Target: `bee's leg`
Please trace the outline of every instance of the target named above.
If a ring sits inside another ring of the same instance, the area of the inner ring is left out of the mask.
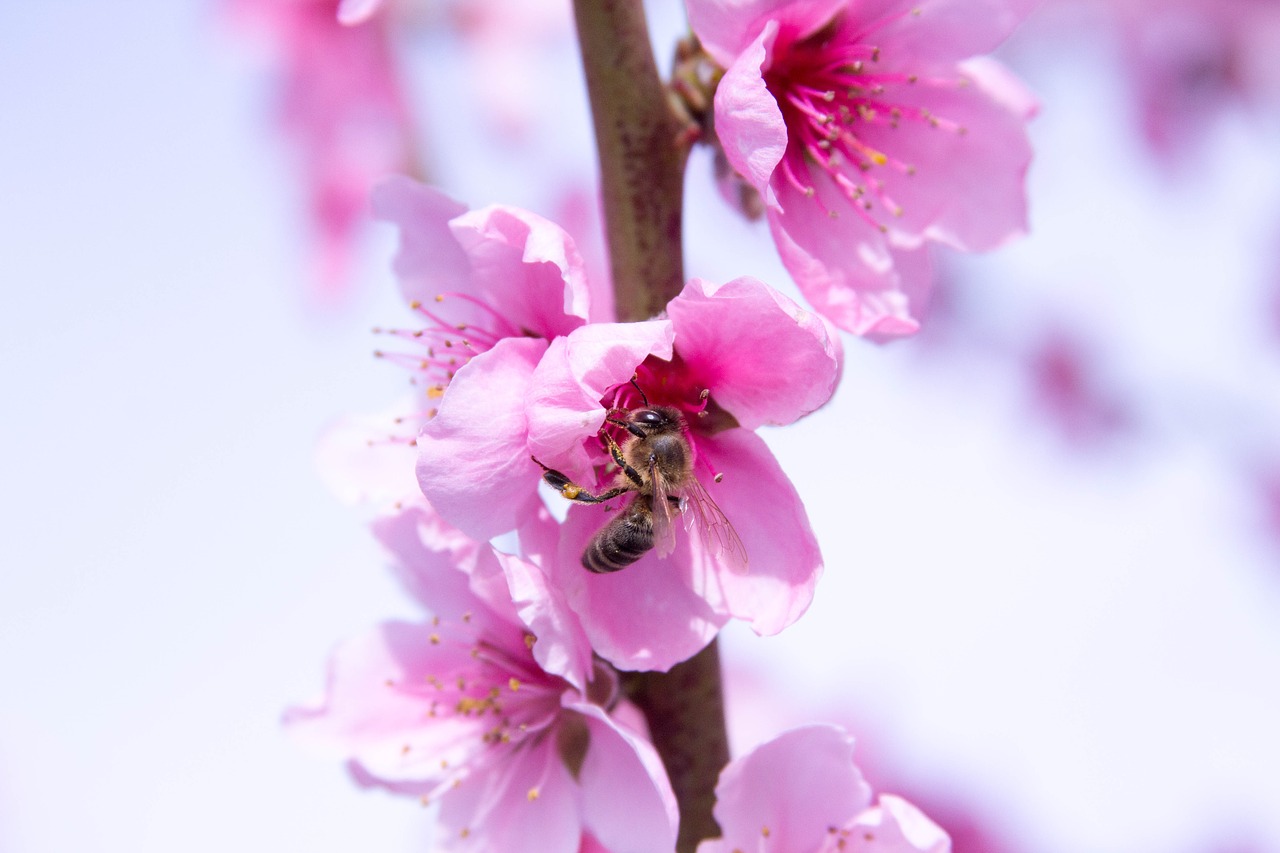
[[[596,496],[574,483],[564,474],[546,466],[534,457],[530,458],[543,469],[543,479],[550,485],[558,490],[564,498],[584,503],[603,503],[629,491],[630,487],[615,487]]]
[[[642,428],[629,421],[607,417],[605,422],[625,429],[630,433],[640,438],[644,438],[646,435]],[[616,410],[625,412],[627,410]]]
[[[628,464],[622,451],[618,444],[606,433],[603,434],[609,447],[610,452],[614,460],[632,483],[639,487],[643,487],[644,482],[639,473],[632,467]]]

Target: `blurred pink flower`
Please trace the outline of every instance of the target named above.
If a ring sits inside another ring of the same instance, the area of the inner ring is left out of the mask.
[[[326,700],[321,707],[290,710],[285,721],[300,739],[349,759],[357,780],[441,802],[440,820],[448,849],[483,851],[539,850],[578,853],[585,833],[605,848],[669,853],[675,843],[676,803],[657,753],[641,734],[609,713],[620,709],[616,677],[608,667],[596,665],[575,617],[533,564],[466,539],[422,507],[379,520],[374,529],[393,555],[404,586],[434,616],[424,623],[388,622],[372,634],[340,646],[331,663]]]
[[[780,256],[810,303],[836,324],[854,333],[884,338],[916,332],[927,301],[932,270],[923,247],[932,240],[966,251],[989,250],[1026,231],[1024,175],[1032,155],[1024,124],[1037,108],[1031,94],[1002,65],[980,56],[996,47],[1024,17],[1034,0],[873,0],[857,4],[848,0],[686,0],[691,23],[707,52],[726,69],[714,98],[715,132],[731,165],[760,193]]]
[[[438,0],[428,3],[394,0],[341,0],[336,15],[341,22],[351,26],[362,25],[384,12],[395,15],[409,25],[423,20],[448,33],[462,48],[461,63],[445,70],[447,86],[466,85],[473,91],[485,117],[497,127],[496,141],[503,142],[519,138],[539,117],[540,107],[546,106],[545,74],[540,73],[539,63],[565,51],[574,32],[571,5],[555,0]]]
[[[381,15],[360,28],[342,27],[337,18],[337,0],[227,0],[233,18],[264,33],[276,55],[282,79],[277,118],[299,161],[308,199],[310,222],[315,235],[316,280],[321,298],[335,299],[346,286],[353,242],[367,214],[368,192],[374,181],[390,173],[408,171],[414,158],[411,122],[402,94],[388,38],[387,18]]]
[[[814,725],[791,730],[729,764],[720,775],[714,814],[722,829],[722,837],[700,843],[698,853],[728,853],[747,850],[763,853],[944,853],[951,850],[948,836],[917,808],[899,797],[883,794],[873,806],[869,787],[853,762],[853,739],[836,726]]]
[[[1270,0],[1108,0],[1104,7],[1117,18],[1121,29],[1123,59],[1131,70],[1138,101],[1143,134],[1154,151],[1168,161],[1187,150],[1189,144],[1203,137],[1210,117],[1234,100],[1257,107],[1280,103],[1280,56],[1275,49],[1280,36],[1280,4]]]
[[[541,503],[537,490],[542,472],[531,455],[590,489],[601,480],[611,460],[599,435],[609,408],[641,408],[643,392],[650,404],[672,406],[683,413],[696,460],[694,474],[741,536],[750,566],[743,572],[717,542],[706,542],[696,524],[678,538],[675,552],[663,560],[651,552],[630,568],[605,577],[582,568],[579,558],[588,538],[608,520],[601,506],[576,506],[570,511],[562,540],[546,548],[548,571],[579,614],[596,653],[625,669],[665,669],[699,651],[729,618],[747,619],[758,633],[774,634],[793,622],[808,606],[823,563],[801,500],[765,444],[752,432],[762,424],[788,424],[823,405],[833,392],[842,363],[839,341],[822,320],[760,282],[743,278],[718,287],[695,279],[670,304],[665,318],[639,323],[592,323],[548,342],[521,338],[486,360],[474,359],[457,373],[436,417],[427,423],[419,439],[418,479],[426,496],[450,522],[480,539],[515,528]]]
[[[1098,369],[1096,359],[1082,340],[1061,328],[1048,328],[1032,346],[1026,365],[1034,404],[1057,427],[1068,442],[1082,447],[1096,444],[1105,439],[1114,437],[1133,424],[1133,417],[1124,401],[1108,388]]]

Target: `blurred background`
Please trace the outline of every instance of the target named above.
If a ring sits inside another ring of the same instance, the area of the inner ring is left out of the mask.
[[[473,206],[503,201],[559,219],[593,251],[595,157],[567,4],[487,0],[399,3],[358,29],[338,29],[331,0],[92,3],[7,4],[0,36],[0,367],[5,398],[0,439],[0,851],[429,850],[430,814],[411,800],[356,789],[340,766],[305,755],[278,726],[283,708],[318,696],[332,645],[389,617],[412,617],[365,528],[368,514],[337,501],[316,471],[317,439],[345,414],[383,409],[406,388],[406,374],[373,358],[371,327],[409,322],[388,266],[395,235],[364,216],[367,180],[393,170],[421,174]],[[1044,4],[999,54],[1038,94],[1029,237],[988,256],[938,255],[943,278],[923,333],[883,347],[847,338],[845,379],[833,403],[795,426],[764,433],[807,502],[828,566],[811,611],[783,635],[763,640],[734,624],[723,642],[735,753],[801,722],[837,721],[856,734],[862,767],[876,789],[909,796],[954,834],[956,853],[1266,853],[1280,850],[1280,275],[1280,7],[1274,0],[1055,2]],[[741,221],[714,192],[711,157],[699,150],[688,168],[687,272],[718,281],[748,273],[790,290],[763,224]],[[650,0],[659,67],[685,26],[679,2]]]

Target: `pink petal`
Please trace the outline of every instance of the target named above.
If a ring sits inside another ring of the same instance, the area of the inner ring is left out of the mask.
[[[882,795],[877,806],[863,812],[853,821],[846,825],[849,844],[839,849],[848,853],[949,853],[951,845],[948,835],[915,806],[899,797],[891,795]]]
[[[848,0],[687,0],[686,4],[690,25],[709,54],[722,66],[728,67],[760,34],[770,19],[784,23],[801,38],[821,29],[837,12],[847,4]]]
[[[465,567],[473,566],[480,546],[444,522],[427,506],[410,506],[395,514],[377,518],[371,526],[377,540],[395,557],[396,569],[407,592],[429,612],[446,619],[460,619],[463,614],[476,608],[477,600],[470,587]]]
[[[853,740],[835,726],[815,725],[791,730],[729,764],[722,772],[716,789],[717,801],[714,813],[723,831],[723,838],[699,844],[698,853],[728,853],[733,850],[757,850],[766,829],[770,848],[782,851],[813,851],[828,834],[829,827],[840,827],[870,804],[870,790],[853,762]]]
[[[443,675],[473,666],[469,648],[431,642],[432,627],[391,621],[382,625],[378,631],[342,644],[332,656],[325,704],[315,708],[290,709],[283,719],[292,735],[326,753],[355,759],[375,779],[387,781],[435,781],[442,776],[440,762],[443,758],[455,767],[465,762],[470,754],[482,746],[474,723],[458,718],[443,718],[425,723],[429,700],[416,690],[431,675]]]
[[[926,251],[906,251],[888,245],[881,234],[855,214],[832,219],[816,203],[788,185],[778,187],[783,213],[767,212],[770,228],[784,264],[811,305],[834,324],[855,334],[887,338],[917,332],[924,305],[915,304],[927,296],[932,270]]]
[[[731,429],[710,437],[698,438],[698,451],[712,469],[724,475],[720,483],[704,480],[705,488],[735,528],[746,548],[749,562],[746,572],[735,571],[707,545],[692,550],[696,577],[705,577],[717,587],[715,593],[703,592],[714,601],[722,597],[722,607],[732,616],[749,622],[758,634],[773,635],[792,624],[809,606],[824,563],[800,497],[762,439],[748,430]]]
[[[669,559],[658,559],[652,552],[622,571],[604,575],[590,573],[580,562],[582,551],[590,539],[612,516],[599,506],[576,506],[571,508],[563,527],[558,559],[552,563],[549,574],[582,620],[583,627],[598,655],[625,670],[664,670],[700,651],[716,634],[729,617],[715,611],[696,590],[685,541]]]
[[[418,441],[418,480],[426,497],[445,519],[474,539],[485,540],[514,528],[522,516],[533,511],[538,501],[536,489],[541,472],[529,457],[525,402],[538,360],[547,349],[547,341],[530,338],[507,338],[499,341],[492,349],[471,359],[457,372],[442,399],[437,415],[426,424]]]
[[[449,224],[452,232],[469,259],[477,295],[488,303],[501,309],[505,318],[517,327],[547,338],[566,334],[582,324],[588,315],[589,298],[583,260],[569,235],[557,225],[534,214],[513,207],[492,206],[460,215]]]
[[[944,65],[991,51],[1007,38],[1037,4],[1039,0],[863,0],[857,7],[857,13],[849,15],[844,21],[842,29],[845,38],[870,30],[861,40],[881,47],[880,61],[884,69],[923,71],[922,63]]]
[[[513,651],[518,657],[524,654],[524,628],[515,610],[505,576],[492,548],[475,542],[447,524],[429,506],[410,506],[398,514],[377,519],[372,525],[375,535],[395,558],[394,569],[404,589],[434,617],[434,624],[454,627],[465,624],[467,636],[483,636],[489,645]]]
[[[449,221],[467,211],[466,206],[433,188],[407,177],[398,175],[386,178],[373,188],[372,207],[376,218],[394,223],[400,230],[400,243],[393,265],[405,300],[430,304],[440,293],[470,290],[471,264],[449,228]]]
[[[338,22],[349,26],[363,23],[378,13],[385,4],[386,0],[341,0],[337,12]]]
[[[770,22],[753,42],[730,64],[718,86],[714,99],[716,133],[730,166],[757,190],[768,206],[776,205],[769,180],[787,148],[787,131],[782,114],[773,95],[766,86],[761,71],[778,31],[777,22]]]
[[[418,498],[420,493],[413,470],[417,452],[406,436],[404,440],[393,440],[390,436],[398,418],[407,418],[422,407],[415,398],[405,396],[383,411],[367,415],[346,416],[328,427],[320,437],[315,450],[316,468],[326,487],[341,501],[351,504],[372,504],[381,509]]]
[[[582,444],[583,440],[595,435],[604,421],[605,410],[600,401],[607,389],[630,380],[639,364],[650,355],[666,360],[671,359],[674,334],[670,320],[654,320],[634,323],[601,323],[584,326],[552,342],[535,370],[528,399],[529,451],[541,461],[586,484],[592,479],[590,459]]]
[[[398,224],[402,236],[394,265],[405,298],[432,307],[441,294],[459,294],[479,300],[493,310],[487,310],[464,299],[448,298],[448,319],[501,335],[535,334],[546,338],[565,333],[582,324],[588,315],[589,296],[582,259],[569,236],[554,223],[514,207],[494,206],[474,212],[435,189],[396,175],[376,186],[372,200],[376,217]]]
[[[788,424],[824,405],[830,397],[840,370],[840,345],[820,319],[775,290],[753,279],[739,278],[720,287],[694,278],[667,308],[676,333],[676,349],[689,371],[709,389],[713,400],[736,417],[739,424],[749,430],[765,424]]]
[[[577,786],[555,749],[555,737],[549,737],[526,749],[510,750],[503,759],[465,778],[460,786],[447,792],[441,800],[440,821],[443,849],[465,851],[545,851],[549,853],[578,853],[581,837],[581,822]]]
[[[586,693],[588,680],[593,676],[592,650],[576,614],[572,611],[561,590],[550,584],[544,572],[537,566],[516,556],[499,553],[497,557],[506,576],[517,614],[523,623],[536,638],[531,652],[544,671],[564,678],[581,692]],[[547,523],[558,527],[542,510]]]
[[[1028,94],[1024,88],[1011,91],[1013,77],[991,62],[966,64],[964,77],[972,82],[968,86],[903,84],[887,89],[884,99],[903,108],[918,107],[928,109],[934,116],[965,128],[963,133],[917,121],[903,121],[897,129],[884,125],[869,125],[858,135],[868,144],[915,168],[915,174],[905,174],[890,167],[878,167],[873,174],[882,181],[888,196],[902,208],[902,215],[885,219],[893,240],[907,246],[921,233],[965,251],[979,251],[993,248],[1026,231],[1025,175],[1032,153],[1025,126]]]
[[[581,701],[567,705],[583,715],[590,733],[590,744],[580,772],[583,823],[606,849],[639,853],[670,853],[675,846],[678,824],[677,804],[660,757],[648,741],[618,725],[598,707]]]

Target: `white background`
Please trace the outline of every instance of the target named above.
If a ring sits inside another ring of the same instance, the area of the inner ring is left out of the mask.
[[[1280,344],[1263,311],[1279,263],[1280,189],[1274,122],[1229,114],[1209,127],[1194,166],[1169,174],[1144,154],[1107,40],[1047,49],[1045,24],[1027,29],[1008,55],[1045,103],[1033,128],[1032,237],[995,255],[955,265],[965,322],[884,348],[848,339],[845,380],[833,404],[797,426],[765,435],[804,495],[829,564],[811,612],[784,635],[764,641],[734,627],[724,641],[737,749],[801,721],[841,721],[856,733],[873,782],[957,804],[1012,850],[1201,853],[1280,851],[1280,552],[1256,483],[1259,465],[1275,459],[1280,403]],[[340,312],[308,302],[300,194],[283,147],[270,133],[271,75],[205,5],[67,3],[7,4],[0,30],[0,667],[0,851],[428,850],[429,817],[413,801],[357,791],[338,766],[303,755],[277,725],[283,707],[316,696],[331,645],[385,618],[413,614],[387,577],[359,514],[327,495],[312,463],[317,435],[342,413],[380,409],[404,388],[404,375],[372,359],[369,326],[407,321],[387,270],[393,235],[375,228],[361,248],[353,294]],[[554,206],[512,145],[495,147],[465,110],[472,102],[420,59],[412,67],[435,172],[466,201]],[[1135,426],[1082,447],[1033,406],[1018,350],[1051,320],[1078,330],[1095,346],[1103,382],[1128,404]],[[735,221],[709,190],[704,156],[690,164],[689,272],[721,281],[745,273],[785,283],[764,229]],[[552,114],[526,140],[554,178],[593,169],[585,116],[569,111]],[[545,60],[571,106],[582,108],[574,56]],[[668,4],[660,4],[659,43],[680,27]],[[425,36],[441,63],[457,57],[456,47]]]

